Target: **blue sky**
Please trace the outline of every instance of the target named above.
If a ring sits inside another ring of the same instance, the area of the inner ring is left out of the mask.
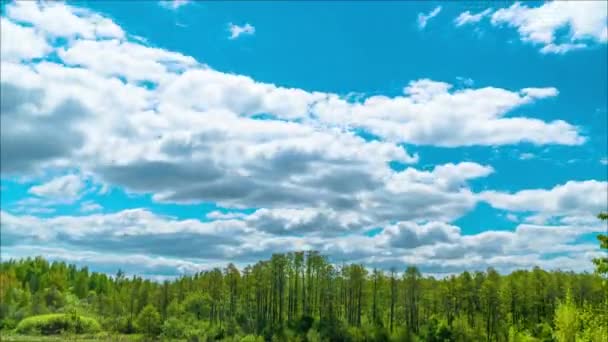
[[[36,255],[86,264],[109,273],[116,268],[161,278],[232,262],[242,265],[278,252],[316,248],[331,258],[383,267],[417,264],[427,273],[442,274],[492,266],[503,272],[533,266],[580,270],[591,269],[590,258],[599,253],[593,235],[606,230],[593,216],[608,207],[607,35],[605,2],[576,2],[577,12],[566,2],[458,2],[135,2],[93,1],[64,3],[8,2],[2,4],[2,258]]]

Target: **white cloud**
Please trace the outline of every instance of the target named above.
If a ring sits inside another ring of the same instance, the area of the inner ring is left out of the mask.
[[[372,237],[356,234],[322,236],[302,231],[298,236],[277,235],[256,229],[259,216],[250,215],[243,220],[225,220],[214,222],[202,222],[195,220],[177,220],[156,215],[141,209],[134,209],[111,214],[82,216],[63,216],[51,218],[39,218],[32,216],[18,216],[1,211],[3,255],[27,256],[42,252],[49,257],[63,257],[70,261],[82,261],[104,267],[122,268],[127,262],[125,256],[140,255],[136,258],[145,269],[133,270],[138,273],[162,274],[191,273],[209,265],[222,264],[227,258],[239,265],[269,257],[272,253],[299,250],[319,250],[337,263],[345,259],[387,269],[392,266],[402,268],[408,264],[416,264],[426,272],[441,274],[494,267],[503,272],[540,265],[544,267],[580,271],[592,269],[591,255],[598,252],[597,244],[573,244],[579,237],[605,230],[601,223],[576,220],[559,225],[537,225],[521,224],[513,231],[488,231],[471,235],[463,235],[459,227],[442,222],[430,221],[426,223],[402,222],[387,226],[380,234]],[[69,247],[69,253],[56,247],[58,242]],[[289,219],[295,224],[307,215]],[[558,259],[553,254],[561,254]]]
[[[206,218],[214,220],[221,220],[240,219],[246,217],[247,215],[243,213],[237,212],[226,212],[226,213],[219,211],[211,211],[206,214]]]
[[[587,47],[587,45],[580,43],[572,44],[568,43],[556,44],[551,43],[541,48],[540,52],[543,53],[548,53],[563,54],[570,51],[581,49]]]
[[[386,238],[392,247],[409,249],[427,245],[432,245],[440,243],[451,243],[459,241],[460,237],[460,228],[441,222],[430,222],[425,224],[419,225],[412,222],[400,222],[398,224],[386,227],[381,235],[381,238]]]
[[[604,1],[549,1],[538,7],[529,7],[520,3],[516,3],[509,7],[497,10],[492,16],[492,25],[507,25],[517,29],[522,41],[540,45],[542,53],[563,53],[589,46],[590,42],[606,43],[608,39],[608,28],[607,24],[608,12],[608,3]],[[558,36],[559,30],[565,28],[569,30],[562,36]]]
[[[85,185],[80,176],[72,174],[65,175],[55,178],[43,184],[31,187],[28,192],[35,195],[53,199],[60,201],[73,201],[79,198]]]
[[[6,14],[10,20],[32,24],[23,39],[35,43],[41,37],[68,37],[68,42],[58,50],[59,61],[19,62],[30,57],[2,60],[2,120],[1,163],[3,175],[38,175],[47,170],[78,170],[105,187],[120,187],[131,193],[151,193],[153,200],[183,203],[213,202],[226,208],[262,208],[249,215],[211,213],[206,217],[217,221],[177,220],[139,209],[107,214],[45,218],[2,213],[2,241],[37,247],[60,242],[79,250],[73,253],[106,253],[119,261],[121,255],[145,254],[147,258],[171,258],[163,267],[199,260],[202,264],[232,259],[242,262],[268,256],[273,252],[316,248],[338,258],[346,255],[371,264],[416,262],[440,272],[486,264],[509,265],[524,251],[534,256],[521,262],[522,266],[542,261],[541,252],[512,248],[508,254],[498,242],[514,240],[514,233],[503,232],[467,237],[447,223],[472,210],[481,197],[469,188],[470,180],[491,175],[493,167],[472,162],[448,163],[423,171],[414,167],[419,157],[405,149],[402,144],[445,146],[496,145],[521,143],[577,145],[586,141],[577,127],[562,121],[545,122],[537,118],[508,115],[513,109],[558,94],[554,87],[510,90],[494,87],[454,90],[451,84],[425,79],[411,82],[400,96],[374,96],[358,99],[259,82],[246,76],[216,71],[187,56],[127,40],[122,29],[105,17],[60,3],[8,3]],[[569,196],[553,209],[542,206],[556,200],[545,194],[517,206],[518,194],[485,193],[481,198],[499,207],[555,213],[569,206]],[[78,197],[82,190],[68,181],[54,180],[31,189],[40,196]],[[387,231],[374,237],[362,236],[362,231],[380,226]],[[368,141],[357,135],[360,130],[379,136],[378,141]],[[404,171],[393,171],[388,162],[406,163]],[[93,203],[81,203],[82,211],[100,209]],[[40,52],[17,52],[17,56],[41,57]],[[587,202],[580,202],[575,215],[583,216]],[[484,255],[500,252],[494,261],[483,262]],[[409,249],[392,246],[392,239],[402,246],[412,242],[416,247]],[[55,13],[68,24],[57,26]],[[259,113],[270,116],[269,120],[256,118]],[[570,260],[582,260],[578,253]]]
[[[604,165],[608,165],[608,158],[602,158],[601,160],[600,158],[600,163]]]
[[[82,37],[86,39],[101,38],[124,38],[125,35],[123,30],[111,20],[100,15],[85,9],[70,6],[57,2],[16,1],[7,6],[7,16],[14,20],[31,24],[51,37],[64,37],[69,38]]]
[[[67,48],[58,51],[59,56],[69,66],[81,66],[105,76],[124,76],[131,81],[152,81],[157,82],[172,77],[175,71],[184,70],[197,64],[194,58],[156,48],[152,48],[129,42],[123,42],[114,39],[101,41],[81,40],[75,42]]]
[[[456,26],[459,27],[467,24],[476,23],[480,21],[485,17],[489,15],[492,11],[492,10],[493,9],[489,8],[481,12],[474,14],[473,14],[469,11],[462,12],[454,21]]]
[[[2,28],[0,31],[0,39],[2,43],[0,46],[0,56],[3,61],[12,61],[29,60],[43,56],[51,51],[52,47],[47,43],[45,38],[38,33],[34,28],[18,25],[3,17],[0,20],[0,25]]]
[[[244,24],[246,25],[240,26],[236,24],[230,23],[228,25],[228,29],[230,33],[229,39],[236,39],[240,37],[242,35],[253,35],[255,32],[255,27],[248,23]]]
[[[524,190],[514,193],[505,193],[493,191],[487,191],[480,194],[481,198],[489,203],[496,208],[514,211],[523,211],[536,212],[544,216],[569,216],[583,213],[592,214],[592,215],[608,209],[608,183],[594,180],[586,181],[571,181],[548,190],[544,189],[538,189]]]
[[[416,163],[419,156],[406,152],[401,143],[444,146],[496,145],[529,142],[540,144],[556,143],[573,145],[585,142],[576,127],[562,121],[545,122],[535,118],[503,116],[519,106],[559,94],[555,88],[526,88],[516,91],[491,87],[453,90],[451,84],[424,79],[411,82],[404,90],[404,96],[389,97],[377,95],[361,100],[347,99],[336,94],[308,91],[258,82],[249,77],[216,71],[187,56],[130,41],[78,35],[57,53],[64,64],[42,61],[27,65],[2,61],[3,103],[14,103],[2,118],[4,127],[29,127],[30,136],[17,128],[2,136],[2,172],[34,173],[47,168],[72,167],[88,174],[100,184],[122,187],[131,192],[152,194],[156,201],[201,203],[215,202],[228,208],[265,207],[273,209],[333,207],[341,217],[357,211],[359,223],[427,219],[455,219],[472,208],[478,200],[466,184],[467,180],[488,175],[492,167],[469,163],[439,165],[431,172],[408,168],[402,172],[391,170],[389,162]],[[51,14],[44,4],[36,5],[32,21],[38,31],[56,30],[45,16]],[[359,129],[377,135],[381,141],[367,141],[356,134]],[[252,118],[259,113],[271,115],[271,121]],[[58,142],[51,146],[35,142],[41,138]],[[86,12],[75,16],[83,20],[96,14]],[[62,12],[82,11],[62,4]],[[14,4],[9,4],[7,14],[15,13]],[[71,115],[56,115],[66,112],[66,101]],[[152,82],[152,87],[142,85],[141,81]],[[405,205],[413,210],[403,212]],[[50,151],[39,146],[54,147]]]
[[[44,255],[48,260],[69,262],[111,275],[116,275],[119,269],[129,275],[137,275],[156,280],[161,280],[211,269],[215,267],[225,267],[225,262],[215,262],[208,260],[202,260],[192,261],[181,259],[161,257],[153,257],[139,253],[127,254],[122,254],[103,252],[87,251],[54,247],[31,245],[3,246],[3,255],[10,259],[24,258],[30,256]]]
[[[421,13],[418,14],[418,18],[417,21],[419,29],[424,29],[426,26],[429,20],[433,18],[439,14],[442,8],[441,6],[436,6],[432,11],[427,14]]]
[[[477,145],[498,145],[528,142],[539,144],[555,143],[569,145],[577,145],[585,142],[585,138],[579,135],[578,128],[560,120],[549,122],[527,117],[504,116],[511,111],[521,106],[548,97],[557,96],[558,92],[554,87],[540,88],[526,88],[515,91],[492,87],[475,89],[469,88],[451,91],[452,84],[424,79],[411,82],[404,90],[405,96],[388,97],[379,95],[370,97],[359,103],[353,103],[332,95],[325,101],[317,101],[312,108],[318,119],[331,124],[362,128],[387,140],[449,147]]]

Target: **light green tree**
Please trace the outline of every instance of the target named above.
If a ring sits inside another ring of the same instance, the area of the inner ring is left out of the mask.
[[[149,304],[141,310],[137,318],[136,323],[139,331],[143,333],[147,336],[154,336],[158,335],[161,325],[160,315],[154,306]]]
[[[556,309],[554,318],[555,328],[554,336],[558,342],[576,342],[576,335],[579,329],[580,323],[577,309],[572,300],[570,290],[568,290],[565,301],[558,304]]]

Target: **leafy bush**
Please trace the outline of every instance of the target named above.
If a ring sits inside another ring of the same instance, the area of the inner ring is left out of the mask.
[[[262,342],[264,341],[262,337],[253,335],[247,335],[242,338],[241,338],[240,342]]]
[[[154,306],[148,304],[138,315],[136,324],[140,332],[144,333],[147,336],[155,336],[160,333],[161,325],[161,320],[160,315]]]
[[[101,330],[99,323],[95,319],[72,314],[47,314],[45,315],[34,316],[23,319],[16,327],[16,332],[20,334],[40,334],[45,335],[60,334],[66,332],[78,334],[91,333],[95,333]]]
[[[183,321],[175,317],[171,317],[163,322],[161,330],[162,330],[162,337],[167,338],[181,339],[186,337],[187,325]]]

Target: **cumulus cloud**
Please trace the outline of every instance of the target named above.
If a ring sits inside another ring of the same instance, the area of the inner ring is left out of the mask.
[[[238,38],[243,35],[253,35],[255,32],[255,27],[247,23],[244,25],[240,26],[236,24],[230,23],[228,25],[228,29],[230,33],[229,39],[233,40]]]
[[[177,220],[158,216],[144,209],[132,209],[110,214],[96,214],[85,216],[57,216],[47,219],[43,219],[33,216],[15,216],[6,212],[2,212],[2,231],[3,245],[23,244],[41,244],[52,245],[59,242],[76,246],[80,249],[102,252],[112,250],[127,253],[144,253],[149,255],[162,256],[201,258],[211,256],[219,257],[226,256],[223,250],[226,245],[238,245],[247,237],[244,233],[251,231],[241,221],[203,222],[195,220]]]
[[[150,274],[177,273],[189,273],[229,259],[241,265],[268,257],[273,253],[297,250],[319,250],[335,262],[347,260],[387,269],[393,266],[401,269],[408,264],[416,264],[428,273],[450,273],[493,266],[504,272],[517,268],[529,268],[536,265],[552,268],[586,270],[591,268],[590,257],[598,252],[596,244],[573,244],[579,237],[605,230],[601,224],[572,221],[558,225],[520,225],[513,231],[487,231],[472,235],[463,235],[459,227],[438,221],[424,223],[402,222],[386,226],[380,234],[371,237],[360,234],[345,234],[338,236],[321,236],[304,230],[295,235],[274,234],[263,230],[271,224],[270,217],[291,220],[290,228],[297,229],[298,225],[313,223],[315,213],[302,212],[287,216],[284,212],[273,213],[266,210],[243,218],[206,222],[195,220],[181,220],[156,215],[143,209],[132,209],[110,214],[96,214],[85,216],[61,216],[50,218],[15,215],[1,211],[3,252],[10,256],[20,253],[45,252],[50,257],[61,257],[52,251],[59,251],[58,244],[69,247],[63,255],[68,261],[81,261],[78,256],[105,256],[105,262],[111,262],[113,268],[122,267],[127,262],[124,256],[138,255],[145,273],[150,266]],[[558,252],[567,263],[561,263],[545,257]],[[159,270],[158,260],[168,261],[165,269]],[[177,265],[190,265],[183,269]],[[95,262],[96,257],[85,261]]]
[[[13,72],[12,66],[2,63],[2,79],[0,83],[0,123],[2,127],[2,134],[0,138],[0,168],[3,174],[14,174],[28,172],[39,172],[42,166],[59,160],[68,158],[80,147],[84,144],[84,135],[77,127],[77,123],[87,117],[90,113],[80,100],[71,98],[66,98],[57,103],[46,107],[43,102],[49,94],[45,88],[23,87],[5,81],[4,76]]]
[[[59,56],[68,65],[81,66],[105,76],[123,76],[132,81],[152,81],[156,82],[171,76],[171,72],[180,71],[197,64],[194,58],[156,48],[147,47],[139,44],[112,39],[103,41],[81,40],[77,41],[68,47],[58,51]]]
[[[441,10],[441,6],[436,6],[433,10],[426,14],[424,13],[419,13],[418,16],[417,21],[419,29],[424,29],[426,26],[429,20],[433,18],[439,14]]]
[[[517,29],[522,41],[540,45],[542,53],[564,53],[589,46],[593,42],[605,44],[608,40],[608,26],[607,22],[608,4],[604,1],[549,1],[538,7],[530,7],[521,3],[516,3],[509,7],[497,10],[492,16],[491,21],[493,25],[506,25]],[[569,30],[562,36],[558,36],[558,31],[565,27]]]
[[[30,24],[43,32],[50,37],[81,38],[89,39],[102,38],[124,38],[125,34],[123,30],[110,19],[104,17],[98,14],[82,8],[66,6],[62,3],[29,1],[17,1],[12,3],[6,8],[7,16],[14,20]]]
[[[3,61],[12,61],[29,60],[41,57],[50,52],[52,48],[47,42],[44,36],[42,36],[34,28],[18,25],[3,17],[0,20],[0,25],[2,29],[0,33],[0,38],[2,42],[0,49],[0,56]]]
[[[487,191],[480,194],[480,197],[496,208],[513,211],[521,211],[534,212],[544,217],[551,216],[568,216],[586,214],[594,215],[602,211],[608,210],[608,183],[594,180],[586,181],[569,181],[562,185],[558,185],[551,189],[529,189],[520,191],[513,193],[507,193],[492,191]]]
[[[559,94],[553,86],[510,90],[497,87],[456,89],[449,83],[426,79],[411,81],[398,96],[379,95],[354,99],[332,93],[318,92],[259,82],[249,77],[217,71],[189,57],[132,40],[116,23],[95,13],[61,3],[15,2],[8,4],[4,14],[28,48],[13,47],[2,50],[1,166],[3,175],[40,176],[45,171],[75,170],[105,187],[120,187],[129,193],[150,194],[155,202],[214,203],[228,210],[259,208],[251,214],[209,213],[206,218],[214,221],[179,220],[140,209],[101,214],[95,202],[80,203],[83,216],[38,217],[5,212],[1,214],[3,254],[7,247],[17,255],[37,247],[64,244],[76,250],[64,258],[81,258],[93,262],[106,253],[116,260],[126,256],[142,256],[141,261],[163,268],[186,264],[189,271],[203,264],[231,259],[246,263],[282,250],[317,249],[334,257],[380,265],[418,263],[442,272],[469,267],[472,263],[510,265],[519,252],[533,255],[526,265],[543,260],[536,251],[506,247],[520,232],[495,232],[467,237],[449,223],[470,211],[481,198],[498,208],[554,213],[573,205],[583,208],[588,202],[561,196],[559,191],[517,204],[522,194],[484,193],[480,196],[471,190],[469,181],[491,175],[493,167],[472,162],[440,164],[422,171],[414,166],[420,158],[403,145],[461,146],[514,144],[518,143],[579,145],[585,142],[579,128],[561,120],[546,122],[537,118],[510,115],[515,108]],[[40,196],[79,196],[73,179],[60,178],[32,187],[31,192]],[[57,60],[44,58],[51,53],[46,43],[58,37],[67,39],[61,47],[53,47]],[[372,237],[363,235],[364,230],[381,227],[384,232]],[[552,210],[543,209],[544,200],[561,202]],[[379,137],[371,141],[360,136],[360,131]],[[60,257],[65,251],[48,249],[49,255]],[[499,253],[494,261],[482,261],[491,253]],[[401,171],[391,168],[393,162],[404,166]],[[568,214],[583,216],[583,209]]]
[[[386,227],[382,233],[388,239],[391,246],[398,248],[403,248],[408,249],[428,245],[433,245],[439,243],[457,242],[460,237],[460,228],[441,222],[430,222],[425,224],[419,225],[412,222],[401,222],[396,225]]]
[[[505,117],[507,113],[521,106],[548,97],[557,96],[558,92],[554,87],[538,88],[526,88],[516,91],[492,87],[475,89],[469,88],[451,91],[452,84],[425,79],[411,82],[404,90],[405,95],[392,98],[384,96],[371,96],[361,103],[352,103],[331,95],[327,101],[320,101],[315,104],[314,110],[320,120],[337,125],[345,124],[367,130],[390,141],[403,141],[418,144],[451,147],[457,146],[514,144],[521,142],[530,142],[536,144],[555,143],[569,145],[577,145],[585,142],[585,138],[579,134],[579,128],[560,120],[545,122],[535,118],[511,116]]]

